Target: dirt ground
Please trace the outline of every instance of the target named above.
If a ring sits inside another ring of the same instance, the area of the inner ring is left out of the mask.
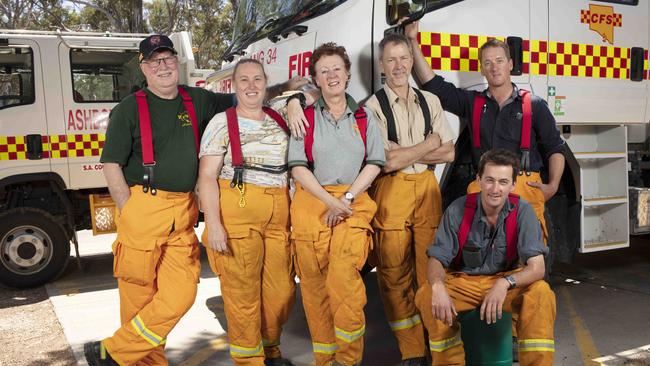
[[[2,351],[0,353],[0,366],[39,366],[50,365],[54,366],[75,365],[76,361],[63,333],[62,329],[44,287],[25,290],[10,289],[0,286],[0,343]]]

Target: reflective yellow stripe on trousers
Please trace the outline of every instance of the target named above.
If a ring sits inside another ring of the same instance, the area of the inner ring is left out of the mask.
[[[554,340],[550,339],[520,339],[518,341],[519,351],[522,352],[555,352],[554,345]]]
[[[138,314],[131,321],[132,326],[133,326],[137,333],[149,343],[155,347],[165,343],[167,341],[162,337],[161,337],[150,330],[145,326],[142,320]]]
[[[462,344],[461,336],[459,331],[454,337],[446,339],[439,341],[435,341],[429,340],[429,347],[432,352],[442,352],[455,346]]]
[[[238,346],[230,343],[230,352],[231,356],[236,357],[240,357],[263,356],[263,344],[260,340],[260,343],[255,347],[246,347]]]
[[[335,354],[338,349],[338,346],[334,343],[324,343],[312,342],[314,354],[315,353],[327,354],[330,355]]]
[[[408,318],[395,321],[389,322],[390,328],[394,331],[396,331],[411,328],[416,325],[421,323],[421,319],[419,314],[416,314],[411,317]]]
[[[365,325],[363,326],[357,330],[350,332],[344,330],[337,327],[335,327],[335,334],[337,338],[342,340],[348,343],[351,343],[363,336],[365,333]]]

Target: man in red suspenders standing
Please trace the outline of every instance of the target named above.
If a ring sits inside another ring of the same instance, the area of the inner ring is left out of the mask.
[[[426,363],[425,339],[420,316],[414,302],[416,286],[426,283],[427,248],[432,242],[442,214],[442,201],[439,186],[432,167],[436,164],[450,162],[454,159],[453,132],[446,119],[438,98],[431,93],[413,88],[408,84],[414,62],[408,39],[402,35],[393,33],[385,36],[379,44],[380,66],[386,77],[386,85],[367,101],[365,105],[377,115],[386,153],[387,163],[382,169],[385,174],[376,179],[369,192],[379,207],[372,223],[375,230],[374,254],[377,261],[377,274],[380,292],[389,324],[398,342],[403,366],[420,366]]]
[[[519,364],[524,365],[552,365],[554,352],[554,323],[556,315],[555,295],[543,278],[545,270],[544,256],[549,250],[543,245],[540,225],[530,204],[512,193],[515,187],[519,163],[518,157],[508,150],[494,149],[485,153],[480,160],[478,167],[477,183],[481,191],[457,199],[446,209],[434,243],[426,250],[429,257],[427,276],[429,282],[421,286],[416,295],[416,303],[429,334],[429,346],[432,357],[432,365],[464,365],[464,354],[459,325],[456,319],[456,313],[480,308],[480,317],[489,324],[494,323],[506,311],[518,315],[517,329],[519,338]]]
[[[481,73],[487,80],[488,88],[480,93],[458,88],[434,73],[424,57],[418,41],[418,22],[406,25],[405,32],[410,41],[415,60],[415,70],[422,84],[422,89],[432,92],[439,97],[444,109],[469,121],[470,134],[472,141],[472,160],[475,166],[483,152],[496,148],[503,148],[511,151],[519,156],[521,176],[518,178],[514,193],[519,195],[530,203],[542,225],[545,243],[548,236],[544,218],[544,202],[550,199],[557,192],[564,168],[565,159],[563,154],[566,148],[557,128],[554,118],[544,100],[518,88],[511,82],[510,71],[514,68],[507,44],[494,38],[482,45],[479,51]],[[549,177],[547,183],[543,183],[539,173],[542,168],[547,168]],[[468,193],[477,192],[478,188],[474,182],[468,188]]]
[[[114,275],[117,279],[120,297],[121,326],[112,337],[85,345],[84,349],[89,365],[168,365],[163,351],[167,335],[194,302],[200,270],[198,241],[193,226],[197,222],[198,210],[193,193],[198,170],[197,139],[213,115],[232,105],[232,96],[179,85],[178,59],[172,42],[167,36],[153,35],[140,42],[140,66],[147,82],[147,87],[123,100],[112,110],[101,160],[110,193],[119,211],[117,239],[113,245],[114,261]]]
[[[140,67],[147,81],[147,87],[125,98],[112,110],[101,160],[110,193],[119,211],[117,239],[113,245],[114,261],[114,275],[117,279],[120,297],[121,327],[110,337],[100,342],[91,342],[84,345],[84,352],[89,365],[168,365],[164,351],[167,335],[180,319],[190,308],[195,300],[200,269],[198,240],[193,229],[198,217],[198,209],[193,192],[196,184],[200,135],[212,117],[232,106],[234,100],[232,95],[213,93],[201,88],[179,86],[179,64],[172,41],[164,35],[151,35],[140,43]]]

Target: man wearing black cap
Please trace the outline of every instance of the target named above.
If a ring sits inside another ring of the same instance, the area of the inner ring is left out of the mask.
[[[101,160],[110,193],[119,210],[117,239],[113,245],[114,261],[114,275],[117,279],[120,297],[121,326],[112,336],[100,342],[92,342],[84,344],[84,352],[89,365],[167,365],[164,350],[167,335],[193,304],[196,294],[200,268],[198,240],[194,232],[194,225],[197,221],[198,209],[193,192],[195,187],[198,168],[197,148],[201,134],[212,117],[233,105],[233,95],[213,93],[203,89],[179,85],[179,62],[172,41],[165,35],[151,35],[140,42],[140,67],[147,81],[147,87],[125,98],[112,110]]]

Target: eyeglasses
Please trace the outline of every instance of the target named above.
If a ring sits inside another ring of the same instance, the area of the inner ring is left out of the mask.
[[[152,59],[140,62],[148,65],[152,68],[159,68],[161,64],[163,61],[165,65],[169,67],[174,67],[176,66],[178,62],[178,58],[175,56],[170,56],[168,57]]]

